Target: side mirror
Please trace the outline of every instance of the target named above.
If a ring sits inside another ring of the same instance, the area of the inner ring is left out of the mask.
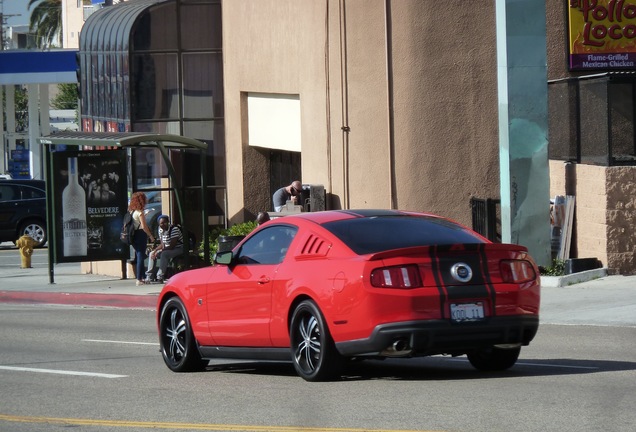
[[[231,265],[233,261],[233,254],[231,250],[229,251],[225,251],[217,252],[217,253],[215,257],[215,263],[220,264],[227,265]]]

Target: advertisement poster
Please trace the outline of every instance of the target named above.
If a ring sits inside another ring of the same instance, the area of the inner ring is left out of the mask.
[[[122,243],[119,237],[128,203],[127,198],[126,156],[125,150],[96,151],[65,151],[53,153],[54,192],[56,247],[56,262],[75,262],[125,259],[129,257],[129,247]]]
[[[569,44],[570,70],[629,70],[636,69],[636,0],[569,0]]]

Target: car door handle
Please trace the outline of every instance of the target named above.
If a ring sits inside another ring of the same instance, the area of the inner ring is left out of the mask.
[[[265,276],[263,276],[259,278],[257,283],[260,284],[265,284],[270,282],[270,278]]]

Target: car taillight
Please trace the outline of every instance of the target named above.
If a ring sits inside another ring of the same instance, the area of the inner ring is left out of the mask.
[[[419,269],[417,265],[408,265],[404,266],[399,266],[379,268],[372,271],[371,276],[371,285],[375,287],[390,288],[405,288],[405,289],[421,287],[422,285]]]
[[[507,283],[524,283],[536,279],[536,274],[534,268],[530,262],[523,260],[505,260],[500,262],[500,269],[503,281]]]

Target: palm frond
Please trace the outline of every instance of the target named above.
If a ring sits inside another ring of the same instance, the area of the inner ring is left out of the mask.
[[[28,9],[32,9],[29,22],[29,30],[35,33],[37,40],[37,46],[43,48],[49,46],[57,36],[62,41],[62,9],[61,0],[29,0]]]

